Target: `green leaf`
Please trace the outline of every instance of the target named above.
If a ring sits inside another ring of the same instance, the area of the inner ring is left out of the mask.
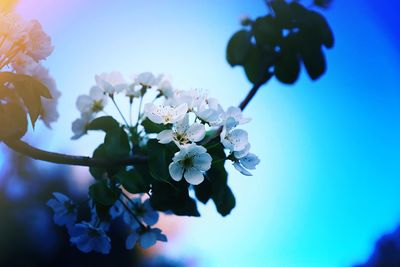
[[[104,147],[106,155],[110,158],[124,158],[128,157],[131,149],[128,136],[123,127],[119,127],[117,128],[109,129],[107,133],[106,134],[104,141]]]
[[[148,149],[149,163],[149,168],[150,174],[155,180],[162,181],[170,183],[172,180],[170,177],[168,166],[172,161],[173,154],[177,150],[176,146],[172,146],[161,144],[155,139],[150,139],[147,144]]]
[[[99,181],[89,187],[89,194],[90,196],[96,204],[98,203],[105,206],[112,206],[118,199],[121,193],[120,189],[116,187],[112,187],[112,188],[108,185],[108,181],[109,180],[106,179]]]
[[[273,64],[275,59],[275,55],[274,51],[270,50],[266,50],[262,48],[252,45],[250,49],[245,61],[244,66],[245,71],[246,75],[250,82],[254,84],[259,82],[263,80],[267,81],[273,75],[269,73],[269,69]]]
[[[300,71],[300,59],[296,50],[298,42],[297,43],[298,34],[294,33],[285,38],[284,42],[281,47],[280,56],[275,66],[274,70],[276,78],[281,82],[287,84],[293,84],[298,79]]]
[[[257,18],[253,24],[253,31],[257,44],[257,45],[270,46],[274,46],[281,41],[282,36],[282,32],[280,28],[277,24],[273,17],[270,15],[266,16]]]
[[[320,46],[312,45],[313,44],[306,45],[305,43],[305,45],[301,47],[300,52],[303,59],[303,62],[308,74],[312,80],[316,80],[317,79],[325,73],[326,69],[326,64],[325,57]]]
[[[101,130],[107,133],[111,131],[119,128],[119,123],[111,116],[103,116],[95,119],[91,122],[89,124],[87,127],[88,130]]]
[[[334,36],[332,30],[329,25],[327,21],[322,15],[317,12],[313,11],[310,11],[308,15],[310,19],[311,23],[313,27],[313,34],[317,35],[320,39],[320,42],[325,45],[326,48],[332,48],[334,45]]]
[[[185,181],[181,180],[183,181],[177,182],[173,181],[170,183],[155,181],[152,186],[152,194],[150,199],[152,207],[160,211],[172,211],[175,215],[184,216],[193,216],[197,217],[200,216],[197,207],[196,201],[189,196],[188,189],[189,184]]]
[[[0,140],[11,139],[20,139],[26,132],[28,123],[26,114],[24,110],[20,105],[18,99],[13,92],[7,89],[0,87],[1,99],[5,101],[5,103],[0,102]]]
[[[228,43],[226,55],[228,63],[232,66],[239,65],[243,65],[246,59],[248,53],[251,46],[251,38],[252,36],[250,32],[245,30],[241,30],[241,31],[236,32],[231,38]]]
[[[89,167],[89,171],[94,178],[98,180],[100,180],[109,176],[112,176],[125,168],[122,166],[116,166],[111,168],[93,167]],[[115,159],[115,157],[107,153],[106,146],[105,144],[100,144],[95,150],[93,154],[93,158],[102,159],[111,159],[109,160]]]
[[[124,170],[116,174],[116,176],[127,191],[133,194],[140,193],[144,193],[149,191],[150,189],[149,185],[139,173],[135,170],[131,170],[127,171]]]
[[[210,169],[206,174],[206,178],[200,185],[194,186],[197,199],[203,203],[207,203],[210,198],[212,199],[216,207],[218,212],[223,216],[228,215],[235,206],[236,202],[233,194],[227,183],[228,174],[227,173],[224,166],[226,157],[223,146],[217,141],[215,141],[210,143],[207,152],[212,156],[213,160],[212,165]]]
[[[31,76],[21,74],[17,74],[9,72],[2,72],[0,75],[0,82],[2,86],[6,83],[12,83],[16,92],[22,100],[28,112],[33,128],[41,112],[42,108],[41,97],[52,98],[47,87],[38,80]]]
[[[142,125],[144,128],[146,132],[146,133],[150,134],[151,133],[158,133],[164,130],[170,129],[171,128],[166,125],[161,124],[157,124],[151,121],[147,118],[142,122]]]

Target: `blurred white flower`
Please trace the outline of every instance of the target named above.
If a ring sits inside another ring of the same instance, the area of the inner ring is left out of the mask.
[[[162,95],[167,98],[170,98],[174,96],[174,90],[171,83],[170,79],[165,76],[164,75],[160,82],[158,86],[157,85],[157,89],[160,93]]]
[[[35,61],[39,61],[44,59],[48,57],[52,52],[54,48],[51,43],[51,38],[43,30],[40,23],[36,20],[33,20],[28,23],[27,27],[28,39],[26,40],[25,47],[27,54],[32,57]]]
[[[153,73],[149,72],[144,72],[137,75],[133,75],[133,78],[135,82],[135,84],[140,85],[147,88],[150,88],[157,85],[162,77],[163,76],[160,76],[156,77]]]
[[[186,103],[184,103],[176,107],[160,105],[156,105],[152,103],[147,103],[144,108],[145,114],[152,122],[159,124],[163,124],[174,123],[183,119],[188,110],[188,107]]]
[[[137,86],[133,83],[134,84],[130,84],[126,89],[126,96],[130,97],[131,98],[138,98],[140,97],[142,93],[141,94],[141,89],[136,87]]]
[[[72,124],[72,131],[74,135],[70,138],[73,140],[79,139],[79,138],[87,133],[87,127],[93,118],[93,117],[92,113],[83,113],[85,114],[81,114],[81,118],[75,120]]]
[[[174,130],[165,130],[159,133],[157,137],[160,143],[165,144],[169,143],[173,140],[178,146],[186,144],[190,142],[197,142],[201,141],[204,137],[206,133],[204,125],[199,123],[194,123],[191,125],[189,125],[189,116],[187,113],[182,120],[175,123],[173,129]]]
[[[184,177],[187,182],[194,185],[197,185],[204,181],[204,172],[210,169],[212,160],[211,156],[207,152],[207,151],[204,147],[194,144],[190,144],[185,146],[181,147],[180,151],[176,153],[173,158],[173,162],[169,166],[169,172],[173,180],[180,181]]]
[[[111,96],[124,90],[128,87],[128,86],[121,73],[119,72],[112,72],[108,73],[104,73],[95,76],[96,85],[103,90],[103,92]]]
[[[77,98],[76,105],[78,110],[82,113],[96,113],[103,110],[107,103],[108,98],[107,98],[102,89],[96,86],[93,86],[90,90],[89,95],[81,95]]]

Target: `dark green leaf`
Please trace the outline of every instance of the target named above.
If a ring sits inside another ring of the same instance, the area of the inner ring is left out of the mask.
[[[245,71],[246,75],[250,82],[257,83],[263,80],[267,81],[271,76],[269,69],[272,65],[275,59],[275,53],[271,50],[266,50],[260,47],[257,47],[253,45],[250,49],[245,61],[244,66]]]
[[[206,203],[211,197],[218,211],[222,216],[228,215],[235,206],[235,199],[230,189],[227,184],[227,178],[228,176],[224,166],[226,157],[223,146],[217,141],[212,141],[208,146],[207,152],[212,156],[213,162],[210,170],[206,174],[206,178],[200,185],[194,186],[197,199],[203,203]]]
[[[0,140],[9,139],[20,139],[26,132],[28,123],[26,113],[20,105],[18,99],[13,92],[9,91],[6,89],[0,87],[1,99],[5,101],[5,103],[0,102]]]
[[[179,182],[171,181],[171,183],[167,183],[163,182],[155,181],[152,186],[151,204],[153,208],[162,211],[171,211],[175,214],[181,216],[194,216],[198,217],[200,215],[197,209],[196,201],[190,198],[188,191],[188,183],[183,180]]]
[[[127,191],[133,194],[140,193],[144,193],[149,191],[149,186],[144,179],[136,170],[134,170],[124,171],[126,170],[119,172],[116,176]]]
[[[88,130],[101,130],[107,133],[111,131],[119,128],[119,123],[111,116],[103,116],[95,119],[91,122],[90,123],[87,127]]]
[[[142,125],[144,128],[146,132],[146,133],[150,134],[151,133],[158,133],[164,130],[170,129],[169,128],[169,127],[165,125],[161,124],[157,124],[151,121],[147,118],[142,122]]]
[[[114,187],[111,188],[108,184],[108,180],[104,178],[104,180],[99,181],[89,187],[89,194],[95,203],[98,203],[105,206],[111,206],[116,202],[119,197],[121,193],[121,189]]]
[[[231,38],[228,43],[226,55],[228,63],[232,66],[239,65],[243,65],[246,59],[249,50],[251,46],[251,38],[252,36],[250,32],[245,30],[241,30],[234,34]]]
[[[308,44],[305,44],[301,47],[300,52],[303,59],[303,62],[308,74],[312,80],[315,80],[325,73],[326,69],[326,63],[324,55],[320,46],[313,45],[312,43]]]
[[[271,15],[261,17],[257,19],[256,20],[253,25],[253,31],[257,44],[257,45],[268,46],[272,47],[277,44],[281,40],[282,36],[282,32]]]
[[[320,38],[320,42],[325,45],[326,48],[332,48],[334,44],[334,36],[332,31],[326,19],[320,14],[318,12],[310,11],[308,16],[309,16],[311,23],[313,26],[313,34]]]
[[[166,182],[170,182],[173,180],[170,178],[168,166],[172,162],[172,158],[176,149],[173,145],[172,147],[164,144],[160,144],[157,139],[152,139],[147,142],[149,161],[149,170],[152,177],[157,180]],[[175,149],[175,151],[173,150],[171,149]]]
[[[96,167],[89,167],[89,171],[94,178],[98,180],[102,179],[108,176],[112,176],[114,175],[123,169],[125,168],[120,166],[115,166],[115,167],[107,169],[108,168]],[[106,148],[105,144],[100,144],[95,150],[93,154],[93,158],[102,159],[114,159],[116,158],[111,155],[107,154]]]
[[[38,80],[31,76],[21,74],[17,74],[9,72],[2,72],[0,75],[0,81],[1,85],[8,83],[13,84],[15,90],[23,102],[28,111],[32,125],[34,126],[42,110],[41,97],[52,98],[46,86]]]
[[[117,128],[109,129],[107,133],[106,134],[104,141],[104,146],[105,152],[109,158],[125,158],[129,156],[130,150],[130,145],[129,141],[128,136],[123,127],[121,127]]]
[[[300,63],[297,54],[293,51],[291,51],[283,50],[280,58],[275,66],[275,74],[278,80],[283,83],[288,84],[293,84],[298,78],[300,71]]]

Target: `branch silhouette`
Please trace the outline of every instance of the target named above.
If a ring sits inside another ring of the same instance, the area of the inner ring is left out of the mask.
[[[3,140],[6,145],[13,150],[24,155],[32,158],[38,160],[60,164],[94,167],[104,167],[104,168],[116,166],[126,166],[146,163],[148,160],[146,156],[136,156],[128,158],[112,160],[106,159],[94,158],[86,156],[77,156],[47,151],[34,147],[21,140]],[[244,110],[253,98],[259,89],[268,79],[267,78],[254,85],[240,104],[238,108]],[[223,128],[221,127],[202,144],[206,144],[218,137]]]

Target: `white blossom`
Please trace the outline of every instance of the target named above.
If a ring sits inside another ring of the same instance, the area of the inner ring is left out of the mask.
[[[103,90],[97,86],[93,86],[90,90],[89,95],[81,95],[77,98],[76,105],[78,110],[82,113],[96,113],[103,110],[106,104],[108,99],[107,98],[104,94]]]
[[[156,77],[153,73],[149,72],[144,72],[137,75],[134,75],[133,77],[135,84],[140,85],[145,87],[150,88],[157,85],[160,82],[161,76]]]
[[[180,151],[176,153],[173,158],[173,162],[169,166],[169,172],[173,180],[180,181],[184,177],[187,182],[194,185],[197,185],[204,181],[204,172],[210,169],[212,160],[211,156],[205,151],[207,151],[204,147],[194,144],[190,144],[185,146],[181,147]]]
[[[28,39],[26,40],[25,47],[27,54],[32,57],[35,61],[39,61],[44,59],[48,57],[52,52],[54,48],[51,43],[51,38],[43,31],[40,23],[36,20],[33,20],[28,23],[27,29],[28,35]]]
[[[133,98],[139,98],[141,95],[141,89],[137,87],[134,83],[130,84],[126,89],[126,96]]]
[[[247,155],[239,159],[233,163],[234,166],[238,171],[247,176],[252,176],[252,174],[247,170],[254,170],[255,168],[260,162],[259,158],[254,154],[250,153],[247,154]]]
[[[127,88],[127,84],[122,75],[120,72],[112,72],[108,73],[104,73],[95,76],[96,85],[103,90],[103,92],[109,95],[113,95],[122,91],[126,89]]]
[[[238,125],[244,124],[249,122],[252,120],[249,118],[244,118],[242,112],[240,108],[231,106],[231,107],[227,108],[229,109],[225,112],[224,117],[225,121],[229,126],[227,127],[235,127]]]
[[[205,133],[205,128],[203,124],[198,123],[194,123],[191,125],[189,125],[189,116],[187,113],[182,120],[174,124],[173,130],[165,130],[159,133],[157,137],[160,143],[165,144],[169,143],[173,140],[178,146],[186,144],[190,142],[197,142],[201,141],[204,137],[206,132]]]
[[[164,75],[161,81],[157,87],[157,89],[160,93],[162,95],[167,98],[170,98],[174,96],[174,90],[171,83],[170,79],[169,79],[166,77]]]
[[[200,105],[196,114],[200,119],[206,122],[211,126],[218,126],[222,124],[224,117],[224,112],[221,106],[215,98],[209,98],[201,105]]]
[[[159,124],[163,124],[174,123],[183,119],[188,110],[188,107],[186,103],[184,103],[176,107],[160,105],[156,105],[152,103],[147,103],[144,108],[145,114],[152,122]]]
[[[240,151],[244,149],[245,149],[248,144],[248,134],[245,130],[239,129],[228,130],[224,128],[220,135],[221,141],[225,148],[229,149],[231,151]]]
[[[74,135],[70,138],[73,140],[79,139],[79,138],[87,133],[87,127],[93,118],[93,117],[92,113],[83,113],[82,115],[81,113],[81,118],[75,120],[72,124],[72,131]]]

